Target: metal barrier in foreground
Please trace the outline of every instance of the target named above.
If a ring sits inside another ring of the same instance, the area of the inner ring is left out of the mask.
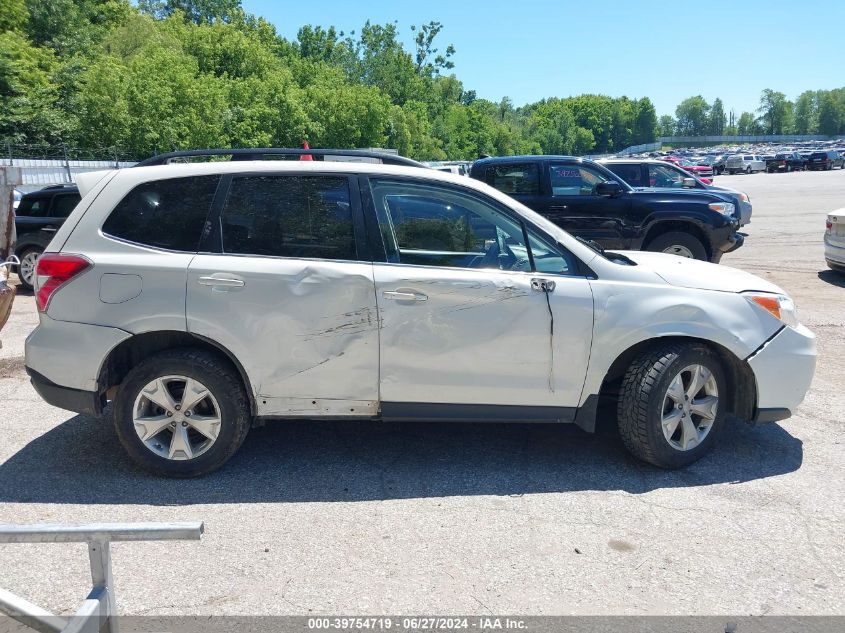
[[[88,543],[88,548],[93,586],[88,596],[73,616],[66,618],[56,616],[18,596],[0,588],[0,610],[29,627],[43,633],[94,633],[102,630],[117,633],[116,607],[110,555],[110,543],[120,541],[199,540],[204,530],[202,521],[179,523],[113,523],[78,525],[53,524],[31,525],[0,525],[0,543]]]

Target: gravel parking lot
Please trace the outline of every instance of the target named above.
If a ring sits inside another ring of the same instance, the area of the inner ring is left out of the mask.
[[[0,523],[203,520],[207,531],[201,543],[122,543],[112,546],[118,603],[121,614],[433,614],[843,614],[845,590],[845,468],[845,278],[825,269],[822,239],[826,212],[845,205],[845,171],[721,176],[716,183],[748,191],[755,208],[745,247],[722,260],[776,282],[795,297],[801,318],[819,337],[819,367],[805,403],[789,421],[758,428],[736,425],[714,453],[684,471],[664,472],[632,460],[612,433],[586,434],[575,428],[553,426],[342,423],[276,423],[253,431],[238,454],[221,472],[200,480],[174,481],[150,477],[131,466],[108,422],[76,415],[45,405],[30,387],[23,368],[23,339],[38,321],[32,295],[18,296],[0,349]],[[0,547],[0,585],[58,613],[74,610],[90,587],[85,545],[4,545]]]

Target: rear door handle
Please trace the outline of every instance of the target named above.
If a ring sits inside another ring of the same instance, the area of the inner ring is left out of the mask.
[[[210,286],[215,289],[239,288],[245,286],[245,281],[240,278],[232,276],[228,276],[218,273],[212,275],[199,277],[197,281],[198,285]]]
[[[56,232],[57,230],[57,228],[52,226],[45,226],[47,227],[42,227],[42,229],[41,230],[45,232]]]
[[[427,295],[420,293],[408,291],[383,291],[383,298],[400,301],[425,301],[428,299]]]

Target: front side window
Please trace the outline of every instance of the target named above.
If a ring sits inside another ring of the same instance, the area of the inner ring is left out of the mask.
[[[357,256],[355,245],[348,179],[344,177],[318,176],[257,175],[234,177],[219,220],[223,253],[300,258],[314,258],[336,260],[356,260]]]
[[[550,164],[550,176],[553,195],[558,196],[596,195],[596,184],[607,181],[605,177],[597,171],[585,166],[576,164]]]
[[[514,163],[512,164],[504,164],[492,165],[487,168],[487,183],[506,194],[513,195],[539,195],[540,187],[539,169],[537,163]]]
[[[683,187],[683,182],[684,176],[677,170],[667,166],[661,165],[648,165],[650,186],[662,188],[679,188]]]
[[[177,178],[147,182],[137,186],[118,203],[102,227],[103,233],[116,238],[151,247],[186,252],[196,252],[204,225],[219,181],[219,175]]]
[[[47,215],[47,211],[49,200],[48,198],[41,198],[23,197],[16,211],[16,216],[37,217],[44,217]]]
[[[413,182],[382,179],[371,179],[371,191],[387,256],[388,262],[414,265],[523,271],[531,271],[531,262],[522,223],[510,217],[491,204],[471,194],[440,186]],[[547,238],[533,236],[528,238],[532,249],[536,249],[535,261],[542,261],[547,272],[568,273],[572,268],[568,256],[564,257],[555,246],[546,244]]]

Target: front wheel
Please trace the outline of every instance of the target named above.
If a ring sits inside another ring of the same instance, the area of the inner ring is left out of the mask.
[[[747,168],[746,166],[745,172],[746,174],[750,174],[752,170],[750,166],[748,166]]]
[[[234,454],[244,441],[250,426],[249,403],[243,386],[235,371],[222,358],[201,350],[186,348],[166,351],[142,361],[129,372],[120,386],[114,408],[114,423],[121,443],[132,458],[142,467],[156,474],[171,477],[193,477],[207,474],[221,467]]]
[[[701,458],[716,442],[725,420],[726,382],[721,363],[716,355],[704,345],[686,343],[659,344],[643,353],[632,362],[624,377],[618,403],[618,426],[623,443],[634,456],[659,467],[671,469],[686,466]]]
[[[692,235],[680,232],[669,232],[658,236],[648,243],[645,250],[653,252],[661,252],[698,260],[708,261],[707,251],[701,241]]]

